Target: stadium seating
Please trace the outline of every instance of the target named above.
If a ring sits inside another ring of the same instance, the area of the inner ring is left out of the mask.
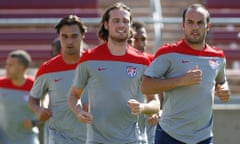
[[[211,41],[210,43],[224,50],[225,54],[227,59],[228,65],[231,65],[232,61],[240,59],[240,47],[239,31],[229,31],[222,29],[224,30],[218,30],[212,29],[209,35],[209,37],[211,37],[210,41]]]
[[[211,17],[240,17],[240,11],[239,7],[240,5],[240,1],[236,0],[206,0],[206,5],[208,8],[211,14]]]
[[[0,2],[0,19],[17,19],[16,24],[0,24],[0,66],[2,66],[6,57],[8,52],[15,49],[25,49],[32,55],[34,62],[33,66],[37,67],[44,61],[50,58],[50,53],[51,43],[53,39],[57,36],[54,27],[55,23],[49,23],[47,20],[46,23],[37,23],[31,24],[30,21],[34,19],[59,19],[64,16],[71,14],[75,14],[83,18],[98,18],[99,14],[97,6],[97,0],[89,0],[85,1],[79,0],[50,0],[52,1],[44,0],[23,0],[19,1],[15,0],[8,1],[4,0]],[[89,46],[93,46],[99,43],[96,32],[97,30],[96,25],[90,24],[83,22],[88,26],[88,30],[86,34],[85,41]],[[19,24],[21,20],[25,20],[27,24]]]
[[[211,30],[210,36],[213,38],[211,39],[213,44],[217,44],[219,42],[223,44],[228,44],[228,45],[232,43],[230,42],[239,42],[239,31],[235,31],[219,30]]]
[[[221,48],[225,51],[225,54],[228,62],[228,66],[232,67],[231,66],[231,63],[236,60],[240,61],[240,56],[239,58],[240,52],[240,23],[233,23],[235,24],[227,23],[220,23],[218,24],[214,23],[210,31],[208,39],[210,44],[212,44]],[[239,18],[240,16],[240,12],[239,8],[240,4],[240,1],[234,0],[206,0],[205,3],[210,12],[210,16],[213,18]]]
[[[21,45],[22,44],[44,44],[48,45],[51,44],[52,40],[56,37],[56,33],[54,32],[14,32],[10,33],[4,32],[6,33],[2,32],[1,31],[0,40],[1,45],[5,45],[14,43],[15,44]],[[85,42],[88,43],[96,43],[96,33],[94,32],[87,32],[85,38],[86,36]]]
[[[97,17],[98,15],[97,8],[97,4],[96,0],[89,0],[85,1],[77,0],[70,0],[64,1],[66,0],[50,0],[52,1],[44,0],[40,0],[42,1],[36,0],[23,0],[19,1],[17,0],[13,0],[9,1],[3,0],[4,1],[0,1],[0,13],[1,11],[0,17],[3,18],[41,18],[52,17],[56,18],[57,17],[61,17],[68,14],[76,14],[81,17]]]
[[[225,8],[230,9],[228,8],[233,9],[239,9],[239,6],[240,2],[237,0],[206,0],[207,7],[209,8],[213,8],[220,9]]]

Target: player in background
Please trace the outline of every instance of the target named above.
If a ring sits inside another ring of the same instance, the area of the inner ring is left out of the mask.
[[[139,21],[134,21],[131,25],[132,31],[133,29],[133,34],[131,38],[129,40],[128,38],[128,43],[133,47],[139,50],[142,54],[147,56],[151,62],[153,59],[154,55],[146,52],[148,43],[148,38],[147,34],[146,25],[143,23]],[[150,116],[142,115],[139,116],[139,121],[138,121],[140,132],[140,138],[142,139],[142,143],[154,144],[155,134],[156,128],[159,118],[160,118],[158,114],[155,114]],[[144,102],[145,100],[144,95],[142,101]],[[163,95],[158,95],[161,96]]]
[[[26,74],[26,71],[29,66],[31,62],[31,57],[26,51],[22,50],[14,50],[9,53],[7,57],[5,66],[6,74],[5,76],[0,77],[0,136],[0,144],[39,144],[38,136],[37,130],[35,126],[39,123],[34,116],[34,114],[28,107],[29,92],[32,87],[33,83],[33,78],[32,78]]]

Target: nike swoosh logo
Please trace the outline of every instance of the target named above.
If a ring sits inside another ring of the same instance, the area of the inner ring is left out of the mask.
[[[61,78],[57,79],[54,79],[55,84],[56,83],[60,81],[61,80],[63,79]]]
[[[182,63],[188,63],[190,61],[186,60],[182,60]]]
[[[98,70],[98,71],[102,71],[107,69],[108,68],[103,68],[99,67]]]

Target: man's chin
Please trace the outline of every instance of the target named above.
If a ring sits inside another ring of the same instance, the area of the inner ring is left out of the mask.
[[[112,39],[114,41],[121,43],[122,42],[126,42],[128,39],[127,35],[126,37],[121,36],[123,37],[110,37],[110,39]]]

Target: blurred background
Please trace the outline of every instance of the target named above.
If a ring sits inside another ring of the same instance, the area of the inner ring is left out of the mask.
[[[163,44],[177,41],[183,38],[182,28],[181,23],[183,10],[189,5],[195,3],[200,3],[206,6],[210,12],[212,27],[208,34],[207,40],[210,45],[214,45],[223,49],[225,53],[227,61],[227,75],[230,86],[232,90],[232,100],[228,103],[221,103],[215,98],[214,113],[214,126],[215,140],[217,144],[234,144],[239,143],[240,139],[240,51],[240,1],[236,0],[121,0],[132,9],[134,19],[145,23],[148,35],[148,52],[153,53]],[[4,66],[5,60],[9,51],[17,49],[23,49],[29,52],[33,58],[33,62],[28,73],[34,75],[37,68],[45,61],[51,57],[51,43],[57,37],[54,27],[60,18],[69,14],[75,14],[81,17],[82,21],[89,27],[86,35],[85,42],[90,48],[99,44],[100,42],[97,36],[98,26],[100,19],[105,8],[120,0],[0,0],[0,75],[4,74]]]

